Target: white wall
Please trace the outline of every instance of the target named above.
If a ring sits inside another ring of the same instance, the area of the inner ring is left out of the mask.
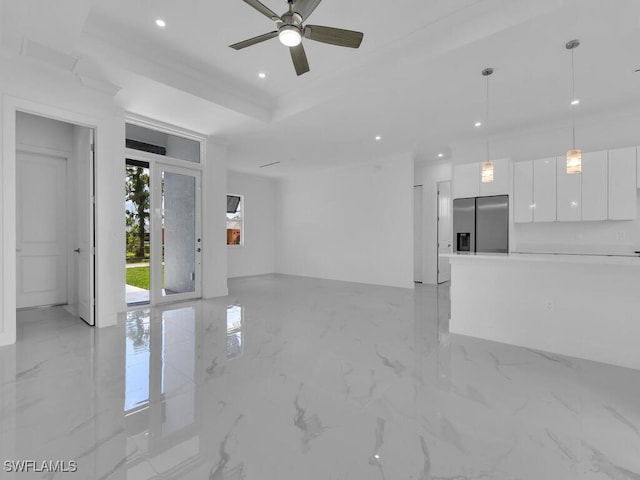
[[[415,185],[423,184],[423,208],[422,223],[423,233],[422,237],[423,241],[423,283],[432,284],[437,284],[437,278],[438,259],[437,248],[437,182],[451,180],[452,176],[452,171],[451,162],[447,160],[436,161],[438,162],[417,161],[415,168]]]
[[[349,167],[308,175],[298,176],[281,180],[278,205],[278,227],[277,272],[288,274],[408,288],[413,288],[413,201],[414,167],[412,154],[397,154],[383,162]]]
[[[227,295],[227,262],[226,239],[226,195],[227,173],[227,158],[228,150],[226,145],[213,137],[209,137],[206,141],[202,180],[203,198],[203,206],[202,237],[203,249],[202,256],[203,298],[210,298]]]
[[[277,209],[276,198],[277,181],[268,178],[229,171],[227,177],[227,193],[243,195],[244,199],[243,211],[244,217],[243,245],[227,247],[228,263],[228,278],[234,277],[274,273],[276,269],[276,213]]]

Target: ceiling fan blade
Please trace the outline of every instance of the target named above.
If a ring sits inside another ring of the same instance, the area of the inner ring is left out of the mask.
[[[310,16],[322,0],[296,0],[294,4],[293,11],[299,13],[305,21],[309,16]]]
[[[297,74],[299,76],[310,71],[308,62],[306,54],[304,49],[302,43],[295,47],[290,47],[290,51],[292,60]]]
[[[329,27],[312,25],[307,25],[304,30],[304,37],[316,41],[329,44],[353,48],[358,48],[362,42],[364,34],[360,32]]]
[[[274,31],[261,35],[230,45],[231,48],[238,50],[257,44],[278,36],[278,31]]]
[[[278,15],[258,0],[242,0],[246,3],[251,6],[258,11],[272,20],[276,21],[281,19],[279,15]]]

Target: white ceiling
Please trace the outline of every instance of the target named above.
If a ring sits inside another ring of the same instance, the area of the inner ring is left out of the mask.
[[[224,139],[230,144],[230,169],[279,176],[381,158],[397,152],[414,152],[419,159],[435,159],[439,151],[448,156],[454,143],[513,135],[522,130],[570,121],[570,55],[563,44],[577,37],[583,43],[575,52],[577,94],[583,102],[576,110],[578,121],[608,111],[640,107],[640,21],[640,2],[633,0],[405,0],[394,2],[378,0],[323,0],[307,23],[364,31],[362,48],[356,50],[304,41],[312,72],[296,77],[287,49],[275,39],[237,52],[227,45],[273,30],[275,24],[240,0],[2,0],[2,46],[28,55],[25,44],[41,44],[79,60],[75,71],[90,84],[115,87],[116,101],[128,111]],[[472,123],[484,117],[486,85],[480,71],[488,65],[496,69],[491,81],[491,120],[489,129],[475,129]],[[275,12],[286,11],[285,0],[263,0]],[[168,27],[159,30],[154,19],[165,18]],[[282,164],[262,170],[258,166],[280,160]],[[262,70],[268,77],[262,81],[257,75]]]

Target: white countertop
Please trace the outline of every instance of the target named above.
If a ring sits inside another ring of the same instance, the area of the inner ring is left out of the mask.
[[[558,254],[510,253],[444,253],[439,257],[448,258],[452,261],[480,260],[507,261],[546,262],[575,263],[586,264],[607,265],[635,266],[640,267],[640,256],[621,256],[570,254]]]

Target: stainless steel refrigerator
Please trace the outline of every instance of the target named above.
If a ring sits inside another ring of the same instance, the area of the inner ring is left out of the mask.
[[[497,196],[453,199],[453,224],[454,252],[469,252],[508,253],[509,203],[507,194]]]

